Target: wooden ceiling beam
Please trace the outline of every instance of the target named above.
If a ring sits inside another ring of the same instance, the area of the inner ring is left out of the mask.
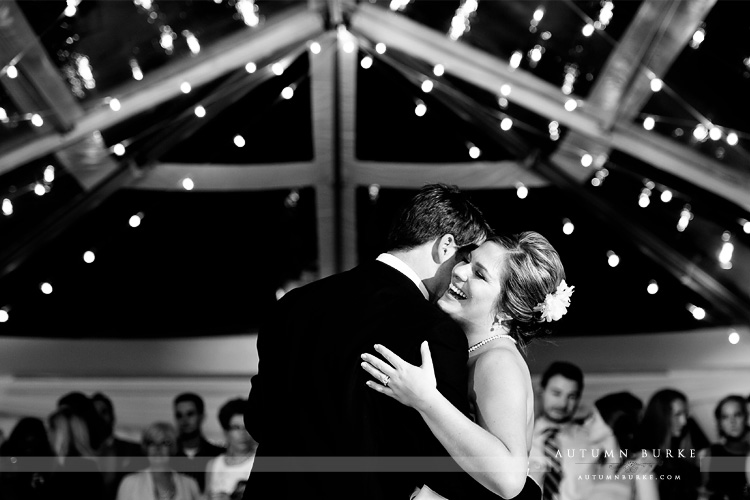
[[[99,130],[106,129],[181,94],[180,84],[186,80],[196,87],[209,82],[220,76],[243,66],[249,61],[261,59],[277,52],[282,48],[302,42],[323,32],[323,20],[320,14],[311,10],[306,6],[301,6],[273,19],[250,35],[247,30],[232,34],[205,48],[196,56],[176,61],[147,74],[142,82],[128,82],[113,90],[111,95],[121,101],[121,110],[113,111],[108,106],[94,105],[81,116],[67,133],[50,133],[10,149],[0,148],[0,174],[40,157],[72,144]]]
[[[598,108],[579,98],[579,107],[572,113],[564,109],[565,102],[575,96],[566,96],[560,89],[521,69],[511,69],[507,62],[461,42],[453,42],[447,36],[385,9],[361,3],[351,17],[351,32],[376,42],[384,42],[391,47],[432,64],[443,64],[448,72],[491,92],[498,92],[501,84],[508,83],[512,86],[511,101],[549,119],[554,120],[608,148],[617,149],[725,198],[750,212],[750,175],[744,173],[704,156],[692,149],[653,133],[645,140],[641,131],[629,124],[616,124],[611,131],[603,128]]]

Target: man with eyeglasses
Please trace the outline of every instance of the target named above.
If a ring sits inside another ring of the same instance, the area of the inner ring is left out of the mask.
[[[186,392],[175,397],[173,404],[176,425],[178,433],[177,443],[178,447],[177,457],[188,458],[185,462],[187,471],[182,469],[177,461],[178,471],[186,474],[196,479],[202,492],[205,485],[205,472],[208,461],[212,458],[217,456],[226,450],[209,442],[202,434],[202,426],[205,416],[205,407],[203,399],[195,393]]]

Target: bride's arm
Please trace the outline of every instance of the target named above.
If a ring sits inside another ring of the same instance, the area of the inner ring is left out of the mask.
[[[385,357],[392,366],[373,356],[365,354],[363,367],[379,381],[383,381],[384,374],[389,377],[387,387],[370,381],[368,386],[418,410],[433,433],[458,464],[477,481],[493,492],[505,498],[511,498],[519,494],[524,487],[528,464],[528,456],[526,447],[527,399],[527,384],[513,354],[503,350],[492,350],[485,353],[476,361],[474,383],[478,420],[485,428],[473,422],[451,404],[436,388],[429,348],[425,342],[422,346],[422,367],[410,365],[383,346],[376,346],[376,350]]]

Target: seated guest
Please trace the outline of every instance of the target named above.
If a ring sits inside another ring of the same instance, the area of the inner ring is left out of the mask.
[[[218,418],[225,435],[227,446],[226,452],[209,461],[206,471],[206,482],[205,493],[208,500],[230,500],[233,494],[249,476],[254,461],[255,451],[257,444],[246,430],[244,423],[244,412],[248,403],[246,399],[232,399],[223,405],[219,411]]]
[[[701,451],[704,489],[701,497],[710,500],[742,500],[750,497],[750,487],[745,475],[745,461],[750,451],[750,445],[746,439],[747,435],[747,413],[744,397],[737,395],[729,395],[721,400],[716,406],[714,414],[718,429],[720,441]]]
[[[197,482],[193,478],[175,471],[170,467],[170,460],[177,452],[176,441],[177,437],[175,429],[171,424],[164,422],[157,422],[148,427],[143,435],[142,445],[148,461],[148,467],[141,471],[127,475],[121,482],[117,494],[117,500],[202,500]]]
[[[6,441],[0,445],[0,500],[44,500],[51,497],[51,492],[48,488],[53,453],[47,437],[47,431],[43,422],[39,418],[26,417],[18,421]],[[23,457],[33,457],[34,463],[26,464]]]
[[[187,457],[186,463],[190,464],[189,470],[183,471],[196,479],[202,491],[205,485],[205,472],[208,461],[224,452],[224,448],[212,444],[202,435],[202,427],[205,417],[205,406],[202,398],[196,394],[187,392],[178,395],[173,402],[173,407],[178,434],[177,444],[178,448],[177,457]]]
[[[137,443],[121,439],[114,435],[115,421],[115,415],[113,403],[107,396],[101,393],[96,393],[91,398],[94,408],[103,422],[106,432],[104,440],[97,450],[99,464],[103,475],[106,493],[105,500],[113,500],[116,496],[120,481],[127,474],[146,467],[146,461],[141,446]]]

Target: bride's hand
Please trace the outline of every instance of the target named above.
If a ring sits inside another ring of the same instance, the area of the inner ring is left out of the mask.
[[[427,341],[421,344],[422,365],[418,367],[410,364],[382,345],[375,344],[375,350],[385,358],[387,363],[369,353],[362,354],[362,368],[378,381],[366,381],[367,386],[391,397],[403,404],[417,409],[421,409],[427,406],[431,397],[437,395],[436,380],[431,355]]]

